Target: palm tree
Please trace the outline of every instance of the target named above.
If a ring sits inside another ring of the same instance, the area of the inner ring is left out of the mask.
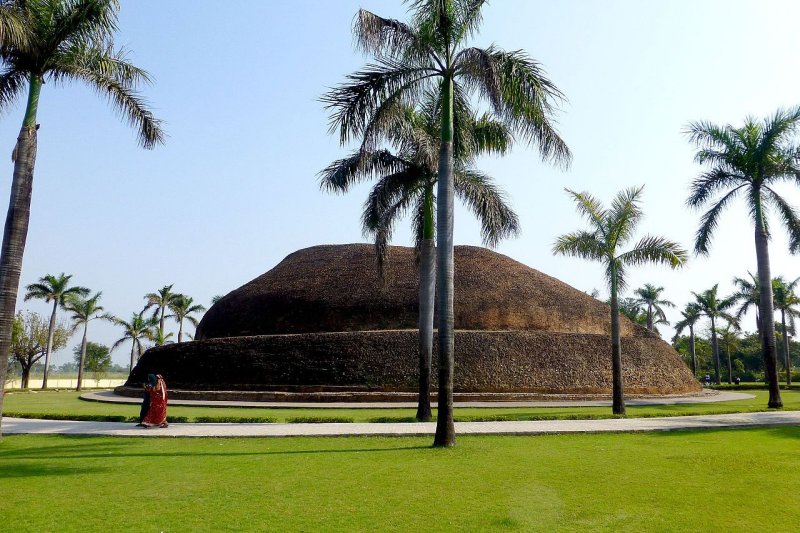
[[[796,308],[800,303],[800,297],[796,294],[795,290],[800,282],[800,277],[787,284],[782,276],[772,280],[772,285],[774,305],[775,310],[781,311],[781,330],[786,371],[787,371],[786,383],[787,387],[791,387],[791,358],[789,348],[789,338],[786,318],[787,314],[793,330],[794,324],[794,319],[800,316],[800,310]]]
[[[750,279],[735,277],[733,281],[737,289],[734,296],[739,305],[735,315],[738,322],[749,310],[751,306],[755,309],[756,331],[760,338],[762,333],[761,323],[759,314],[760,292],[758,277],[748,271],[748,275]]]
[[[158,325],[159,334],[158,338],[165,339],[164,332],[164,324],[165,318],[170,318],[170,316],[165,314],[170,307],[179,295],[178,293],[172,293],[173,283],[153,293],[149,293],[144,296],[147,301],[143,311],[153,308],[153,317],[158,319]],[[162,344],[157,341],[156,345]]]
[[[417,421],[431,420],[430,382],[435,290],[435,226],[433,218],[438,167],[437,147],[441,120],[441,108],[437,92],[427,92],[425,104],[419,111],[407,106],[397,106],[393,118],[385,117],[381,127],[388,142],[397,146],[396,155],[385,149],[373,150],[363,146],[349,157],[334,162],[320,174],[321,187],[334,192],[345,192],[357,183],[375,177],[378,181],[371,191],[364,205],[362,224],[364,233],[374,239],[379,270],[382,274],[388,250],[387,246],[397,221],[410,210],[413,214],[412,224],[419,261],[419,387]],[[457,98],[454,104],[454,180],[455,194],[467,204],[481,222],[484,243],[493,247],[503,237],[518,234],[518,217],[506,203],[504,196],[493,184],[491,178],[470,167],[476,156],[485,153],[505,153],[512,143],[512,137],[503,123],[473,113],[464,98]]]
[[[183,332],[183,324],[184,320],[189,320],[192,325],[196,328],[198,324],[198,320],[190,314],[205,311],[205,307],[199,304],[195,304],[192,298],[182,294],[177,294],[169,304],[169,309],[171,310],[176,321],[179,325],[178,342],[182,342]]]
[[[68,287],[72,275],[62,274],[55,276],[49,274],[39,279],[37,283],[31,284],[26,287],[25,301],[32,299],[41,299],[48,303],[52,301],[53,305],[49,323],[48,336],[45,350],[42,389],[47,388],[50,357],[53,347],[53,341],[56,324],[56,316],[59,306],[63,309],[66,301],[74,296],[87,296],[91,291],[87,288],[78,286]]]
[[[723,299],[719,299],[718,294],[718,283],[711,288],[699,294],[692,292],[700,312],[710,319],[711,323],[712,349],[715,367],[715,381],[717,385],[721,384],[719,349],[716,323],[717,319],[722,318],[731,323],[738,323],[735,317],[726,312],[727,310],[734,306],[736,302],[736,296],[734,295]]]
[[[43,84],[48,81],[59,83],[74,81],[85,83],[107,98],[129,124],[136,128],[142,146],[149,150],[165,139],[160,125],[135,89],[140,85],[151,81],[147,72],[126,61],[127,51],[114,48],[113,37],[116,30],[119,0],[3,0],[0,4],[0,53],[4,66],[0,76],[0,109],[6,109],[27,90],[27,102],[23,121],[13,153],[14,167],[10,198],[0,254],[0,378],[5,375],[25,244],[28,230],[34,170],[37,148],[37,111]],[[0,392],[4,386],[5,379],[0,379]]]
[[[666,300],[660,300],[659,298],[664,289],[663,287],[657,287],[648,283],[643,287],[636,289],[637,303],[646,309],[646,327],[651,331],[655,331],[654,318],[660,323],[668,324],[663,307],[676,307],[673,302]]]
[[[586,218],[592,228],[559,236],[553,248],[555,254],[573,256],[601,262],[605,267],[611,298],[611,336],[613,413],[623,415],[625,411],[622,370],[618,291],[625,289],[626,268],[648,263],[664,264],[674,269],[684,265],[688,254],[676,243],[660,237],[646,235],[629,251],[620,253],[619,248],[631,239],[638,224],[644,216],[639,203],[643,187],[637,187],[618,192],[609,209],[604,208],[599,200],[585,192],[579,193],[566,189],[577,205],[578,212]]]
[[[748,117],[739,129],[729,125],[722,127],[706,122],[696,122],[689,125],[690,141],[699,148],[694,160],[711,167],[693,181],[687,204],[692,207],[699,208],[711,203],[712,207],[703,215],[696,236],[695,253],[708,255],[711,238],[718,224],[719,214],[739,195],[744,194],[755,229],[755,243],[760,293],[759,314],[762,326],[762,347],[769,384],[769,408],[782,407],[777,374],[777,362],[768,242],[770,234],[767,214],[770,209],[774,210],[789,234],[791,252],[800,251],[800,219],[797,212],[774,188],[775,184],[787,180],[797,182],[800,175],[800,151],[793,138],[800,122],[800,106],[785,110],[781,109],[763,121]],[[720,198],[714,198],[718,192],[725,192]]]
[[[739,336],[739,326],[734,322],[728,322],[725,328],[718,330],[719,340],[725,349],[727,358],[728,373],[727,380],[728,384],[732,384],[732,369],[731,350],[737,348],[740,339]]]
[[[436,284],[438,315],[439,354],[438,418],[434,446],[451,446],[455,444],[452,403],[454,357],[453,268],[454,133],[454,102],[456,94],[479,95],[489,102],[495,115],[524,141],[537,143],[542,159],[568,164],[571,154],[551,123],[556,105],[564,96],[546,76],[539,64],[522,51],[508,52],[494,46],[484,49],[466,46],[466,40],[477,32],[482,19],[481,10],[487,0],[413,0],[411,4],[412,20],[410,24],[383,18],[363,9],[358,12],[354,22],[354,35],[358,47],[374,56],[376,61],[348,77],[348,81],[324,95],[323,100],[332,111],[331,132],[338,132],[342,144],[360,136],[369,147],[373,136],[372,126],[380,123],[385,111],[400,103],[416,103],[426,90],[437,91],[442,108],[439,141],[436,236],[437,240]]]
[[[693,375],[697,377],[697,363],[695,337],[694,327],[701,316],[701,310],[697,304],[693,303],[688,303],[685,307],[681,314],[683,318],[675,324],[675,337],[677,338],[684,329],[688,327],[689,331],[689,347],[691,358]]]
[[[88,324],[93,320],[100,319],[113,321],[114,317],[104,312],[104,308],[97,303],[103,293],[98,292],[93,296],[84,298],[82,297],[73,297],[68,300],[65,307],[67,311],[72,313],[71,318],[73,322],[72,334],[82,325],[83,327],[83,333],[80,351],[80,362],[79,366],[76,391],[81,391],[83,373],[87,342]]]
[[[129,340],[132,342],[129,373],[143,353],[142,340],[153,340],[155,336],[154,331],[157,323],[154,317],[144,317],[144,311],[132,314],[131,319],[127,322],[119,318],[114,318],[114,323],[124,329],[124,335],[112,345],[111,350],[113,350],[120,345]]]

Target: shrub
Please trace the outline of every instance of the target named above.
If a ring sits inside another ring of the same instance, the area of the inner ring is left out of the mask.
[[[199,416],[194,418],[194,423],[276,423],[279,419],[272,417],[246,417],[224,416]]]
[[[328,417],[306,416],[300,417],[290,417],[286,419],[286,423],[353,423],[354,419],[351,417],[342,417],[332,416]]]

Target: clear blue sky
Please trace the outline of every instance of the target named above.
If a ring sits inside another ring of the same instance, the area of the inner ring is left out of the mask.
[[[315,173],[346,152],[327,132],[327,116],[317,98],[366,61],[353,50],[350,25],[359,6],[386,16],[406,18],[401,0],[297,0],[290,2],[239,0],[224,5],[206,0],[140,0],[123,4],[118,42],[131,50],[130,58],[153,75],[156,84],[144,91],[169,132],[168,144],[149,153],[138,149],[134,135],[97,94],[84,86],[44,86],[39,117],[41,125],[31,221],[21,285],[48,273],[71,272],[76,282],[102,291],[105,309],[124,318],[142,307],[144,294],[169,283],[207,306],[212,295],[225,294],[272,267],[293,250],[317,244],[362,242],[358,218],[366,186],[345,197],[320,193]],[[542,63],[569,100],[559,118],[561,133],[575,154],[574,165],[566,173],[540,164],[535,151],[520,144],[509,157],[480,162],[506,190],[522,221],[522,236],[501,244],[497,250],[583,290],[604,289],[601,266],[550,255],[555,236],[582,226],[562,187],[591,191],[607,202],[620,188],[646,183],[644,231],[665,235],[690,247],[699,215],[684,208],[689,182],[699,171],[682,131],[690,119],[737,124],[748,114],[764,116],[779,107],[800,104],[800,44],[795,25],[800,18],[800,3],[794,1],[674,0],[669,2],[496,0],[486,7],[484,25],[474,44],[525,50]],[[755,269],[753,234],[744,206],[737,203],[724,215],[709,258],[694,258],[683,272],[644,267],[630,275],[631,289],[649,281],[666,287],[666,297],[683,306],[693,292],[720,283],[723,294],[732,290],[731,278]],[[800,258],[786,254],[786,236],[780,231],[770,244],[774,275],[800,276]],[[22,116],[21,104],[0,116],[0,147],[11,153]],[[480,244],[478,225],[466,211],[456,211],[456,244]],[[120,334],[114,326],[92,323],[90,338],[110,345]],[[0,195],[5,203],[13,165],[7,156]],[[409,246],[408,223],[403,223],[394,243]],[[17,307],[47,313],[46,305],[20,301]],[[785,186],[787,199],[799,206],[800,193]],[[125,363],[130,348],[116,350],[115,361]],[[72,357],[64,351],[56,355],[56,365]]]

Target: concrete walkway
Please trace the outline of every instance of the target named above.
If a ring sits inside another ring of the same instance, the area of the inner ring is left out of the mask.
[[[139,437],[245,437],[336,436],[429,436],[435,433],[435,423],[330,423],[308,424],[173,424],[166,428],[145,429],[136,427],[131,423],[117,423],[38,420],[3,418],[2,423],[2,434],[50,434]],[[800,425],[800,411],[774,411],[754,413],[654,418],[639,418],[592,420],[582,420],[471,422],[456,423],[456,433],[462,435],[535,435],[544,434],[667,431],[677,430],[787,426]]]
[[[188,406],[225,407],[288,408],[340,409],[380,409],[417,408],[417,402],[261,402],[194,400],[170,400],[168,405]],[[626,405],[634,406],[708,403],[752,399],[755,395],[745,393],[704,389],[703,393],[694,395],[653,397],[649,398],[626,398]],[[611,399],[607,400],[563,400],[541,401],[482,401],[454,402],[454,407],[493,408],[570,407],[611,407]],[[141,399],[117,395],[111,390],[87,392],[79,397],[85,400],[110,403],[141,404]]]

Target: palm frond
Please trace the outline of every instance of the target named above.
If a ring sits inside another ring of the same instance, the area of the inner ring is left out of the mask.
[[[383,57],[395,59],[411,56],[418,58],[427,54],[429,47],[420,38],[411,27],[400,21],[381,17],[364,9],[360,9],[354,18],[353,27],[354,40],[358,49],[379,58]]]
[[[653,263],[662,264],[674,269],[684,265],[688,258],[688,253],[679,244],[661,237],[653,236],[648,236],[642,238],[633,249],[620,255],[618,258],[619,262],[624,265],[636,266],[648,263]]]
[[[395,174],[412,170],[412,164],[392,154],[386,150],[380,150],[375,152],[356,151],[346,158],[335,161],[319,173],[320,188],[328,192],[341,193],[348,191],[352,186],[365,181],[388,174]]]
[[[519,235],[519,219],[516,213],[509,207],[506,195],[494,185],[490,177],[478,171],[470,169],[463,169],[454,173],[454,182],[455,192],[470,208],[481,223],[481,231],[483,242],[490,247],[495,247],[502,239]]]
[[[698,255],[708,255],[711,240],[714,232],[718,225],[719,215],[736,196],[745,185],[740,185],[729,192],[717,201],[718,202],[701,217],[701,223],[696,233],[694,251]]]
[[[643,212],[639,204],[644,186],[638,187],[631,187],[619,192],[612,201],[611,206],[606,215],[609,244],[614,248],[628,241],[633,234],[639,222],[643,217]]]
[[[604,209],[601,202],[595,197],[589,193],[584,191],[579,193],[565,187],[565,191],[576,201],[576,208],[580,214],[588,219],[588,221],[594,225],[596,230],[601,233],[606,240],[608,239],[607,226],[608,211]]]
[[[602,241],[598,239],[596,234],[586,231],[579,231],[570,233],[558,237],[552,249],[553,253],[557,255],[561,255],[572,256],[591,260],[602,261],[606,257],[607,253]]]
[[[16,69],[10,68],[6,68],[0,75],[0,111],[6,111],[24,91],[28,80],[27,76],[22,72]]]
[[[800,215],[796,209],[785,201],[778,193],[768,186],[763,186],[767,193],[764,197],[768,202],[778,213],[789,236],[789,248],[792,253],[796,253],[800,252]]]
[[[704,205],[719,191],[733,187],[739,188],[749,183],[750,179],[740,174],[730,172],[719,168],[715,168],[711,170],[703,173],[693,181],[690,187],[690,195],[686,202],[687,206],[694,208],[698,208]]]

